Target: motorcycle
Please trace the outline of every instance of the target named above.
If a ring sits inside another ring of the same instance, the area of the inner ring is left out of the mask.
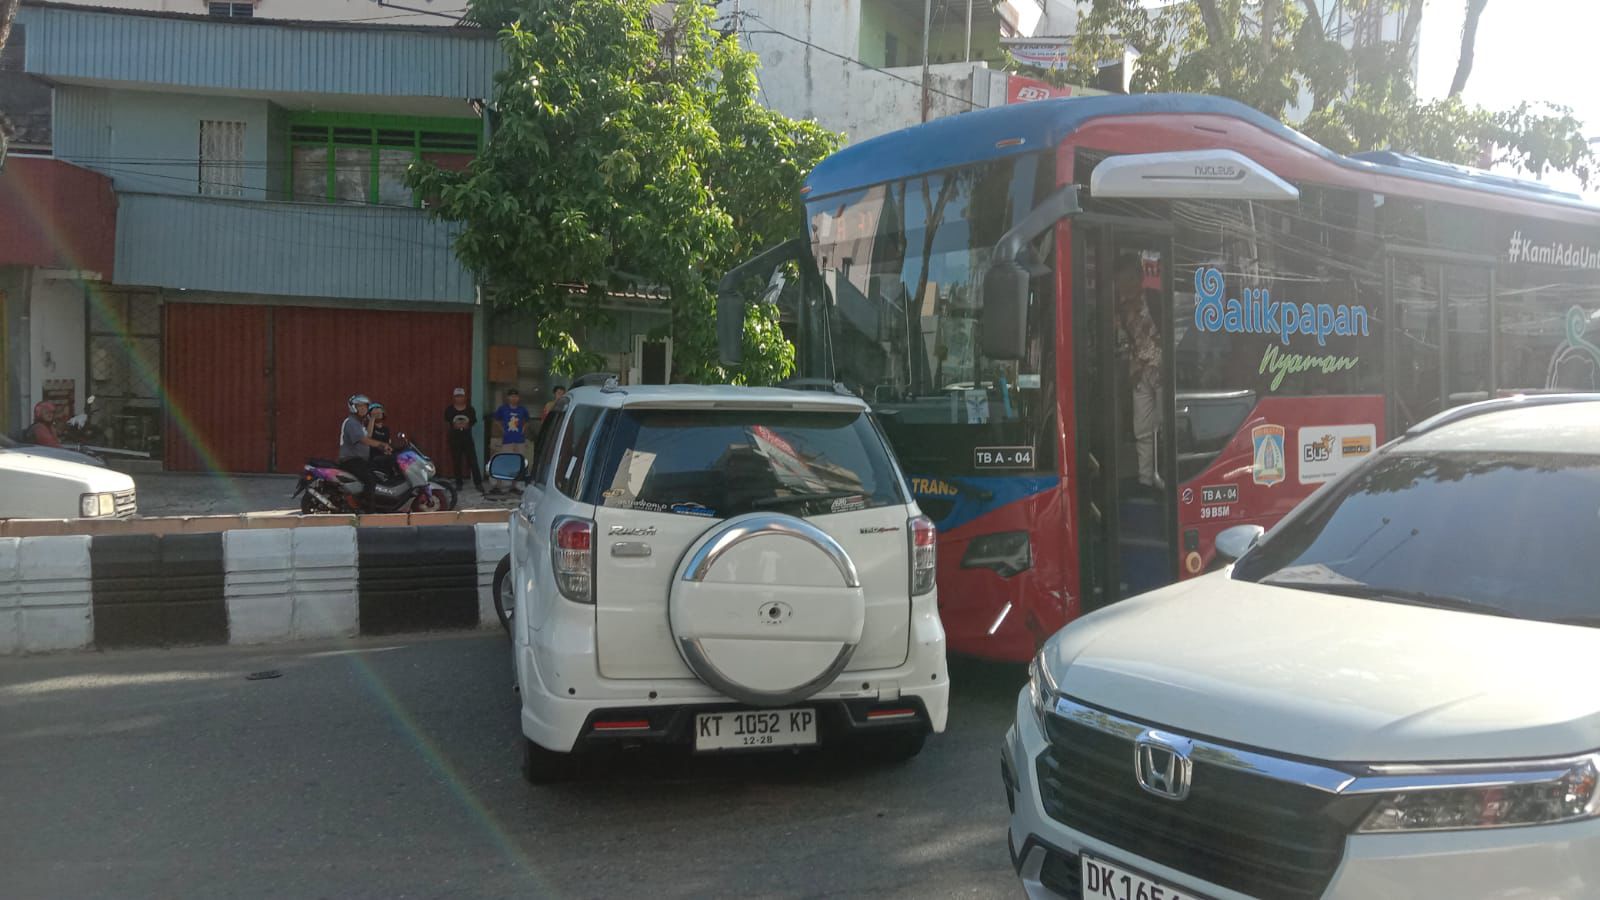
[[[432,479],[436,473],[435,463],[401,433],[394,442],[397,450],[391,467],[373,467],[377,478],[371,511],[377,513],[449,511],[455,508],[457,498],[453,487]],[[366,488],[356,476],[340,468],[336,462],[324,459],[310,459],[304,467],[293,496],[300,497],[301,513],[306,514],[363,512],[361,498]]]
[[[84,411],[67,419],[58,426],[57,433],[60,449],[80,454],[93,460],[90,464],[104,466],[108,459],[147,460],[153,458],[149,452],[106,446],[106,434],[92,419],[97,397],[90,395],[85,402]],[[25,432],[18,437],[24,443],[30,443]]]

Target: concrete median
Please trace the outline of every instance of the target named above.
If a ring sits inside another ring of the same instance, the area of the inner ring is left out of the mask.
[[[80,649],[266,643],[406,632],[498,627],[491,590],[494,569],[508,549],[507,511],[382,516],[231,516],[133,519],[116,521],[0,520],[0,655]]]

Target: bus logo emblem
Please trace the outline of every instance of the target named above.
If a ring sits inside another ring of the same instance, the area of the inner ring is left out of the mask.
[[[1260,425],[1252,429],[1253,461],[1252,475],[1255,483],[1266,486],[1271,486],[1286,480],[1285,447],[1285,430],[1282,426],[1270,425]]]

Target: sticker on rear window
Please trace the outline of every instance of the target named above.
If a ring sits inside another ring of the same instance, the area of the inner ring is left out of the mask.
[[[837,513],[856,511],[867,508],[867,498],[861,494],[834,499],[830,504],[830,512]]]
[[[672,504],[670,508],[672,513],[702,517],[716,517],[715,510],[694,502],[681,502]]]

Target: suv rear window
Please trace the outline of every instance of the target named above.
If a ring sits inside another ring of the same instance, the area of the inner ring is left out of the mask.
[[[898,473],[876,428],[865,413],[750,410],[624,410],[599,469],[600,504],[609,507],[724,518],[750,512],[770,510],[805,516],[842,512],[905,503]]]

